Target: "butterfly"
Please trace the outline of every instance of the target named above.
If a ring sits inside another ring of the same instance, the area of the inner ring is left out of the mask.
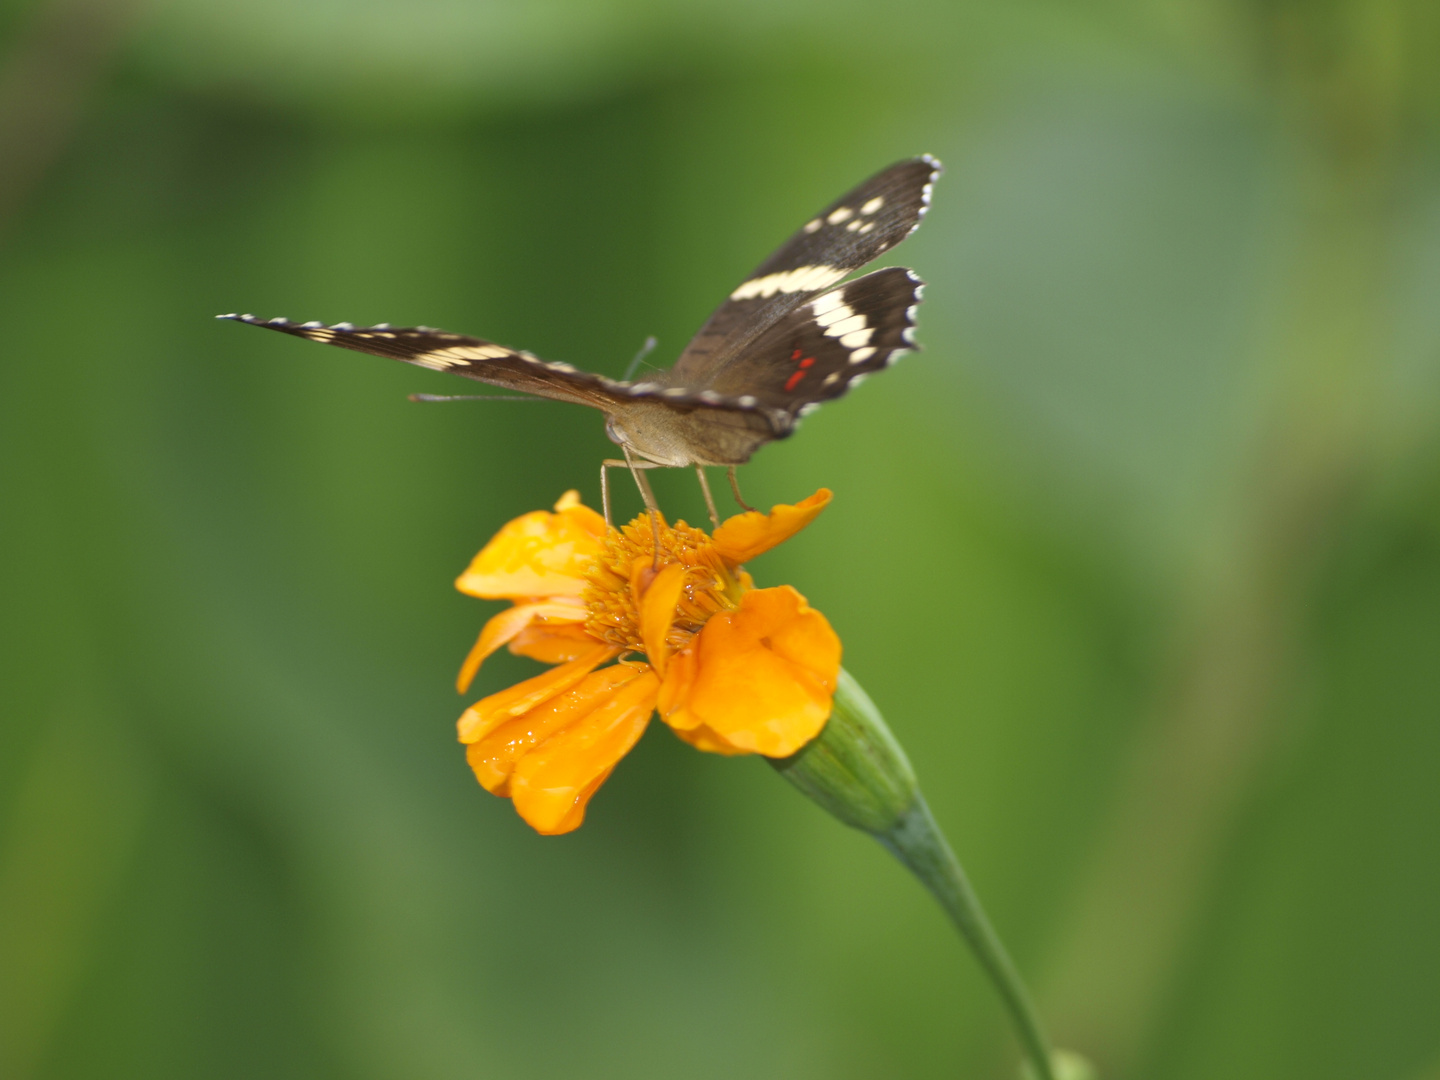
[[[747,462],[762,445],[792,435],[800,418],[916,348],[912,334],[924,283],[910,270],[895,266],[841,282],[910,235],[926,212],[941,163],[928,155],[900,161],[871,177],[812,217],[730,294],[703,325],[672,367],[637,381],[616,380],[481,339],[425,327],[328,325],[234,314],[217,316],[392,359],[545,398],[591,406],[606,414],[608,437],[620,446],[630,467],[696,466],[704,485],[703,466],[728,466],[733,487],[735,466]]]

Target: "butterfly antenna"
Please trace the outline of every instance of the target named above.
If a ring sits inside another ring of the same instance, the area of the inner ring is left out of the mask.
[[[654,335],[648,336],[626,370],[623,381],[630,381],[638,368],[646,356],[655,349],[658,343]]]
[[[549,399],[522,395],[439,395],[420,393],[408,394],[408,401],[419,403],[453,402],[460,401],[515,401],[544,402]]]

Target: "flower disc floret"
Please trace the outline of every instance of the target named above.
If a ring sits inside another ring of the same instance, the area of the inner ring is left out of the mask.
[[[595,638],[641,652],[647,651],[642,631],[640,603],[664,567],[680,566],[682,576],[676,603],[666,637],[670,650],[680,649],[714,614],[736,608],[743,588],[732,566],[727,564],[708,534],[681,521],[673,526],[660,522],[657,529],[646,515],[607,535],[601,555],[588,567],[582,599],[589,614],[585,629]],[[657,531],[660,539],[658,559],[655,553]]]

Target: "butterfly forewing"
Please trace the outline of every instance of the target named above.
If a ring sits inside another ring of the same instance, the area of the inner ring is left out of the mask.
[[[545,361],[525,352],[484,340],[425,327],[393,328],[386,325],[356,328],[344,323],[327,326],[316,322],[297,324],[284,319],[261,320],[249,315],[232,315],[223,317],[328,344],[395,359],[429,369],[459,375],[488,384],[550,398],[605,408],[613,396],[626,396],[632,385],[580,371],[570,365]]]
[[[788,313],[897,244],[912,232],[928,208],[931,187],[941,168],[936,160],[927,155],[897,163],[867,180],[813,217],[746,279],[710,317],[666,376],[669,385],[699,388],[717,385],[720,374],[729,364],[743,360],[747,346]]]
[[[633,403],[655,400],[678,410],[765,411],[739,394],[727,395],[711,390],[693,394],[650,381],[628,382],[586,372],[564,363],[545,361],[529,353],[481,339],[427,327],[396,328],[384,324],[357,328],[346,323],[327,325],[318,322],[296,323],[282,318],[262,319],[243,313],[218,316],[315,341],[401,361],[432,370],[463,376],[483,383],[552,399],[588,405],[610,413]]]

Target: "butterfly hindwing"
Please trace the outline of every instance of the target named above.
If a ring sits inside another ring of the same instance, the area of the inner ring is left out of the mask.
[[[712,388],[726,396],[743,388],[764,409],[784,411],[792,420],[814,405],[843,395],[858,379],[888,366],[904,352],[916,348],[911,336],[924,284],[908,269],[893,267],[870,273],[826,292],[788,313],[720,374]]]
[[[748,345],[789,312],[899,243],[915,229],[928,207],[931,187],[942,166],[927,154],[895,164],[856,187],[813,217],[746,279],[714,313],[695,336],[668,375],[669,385],[710,386],[723,368],[742,357]]]

